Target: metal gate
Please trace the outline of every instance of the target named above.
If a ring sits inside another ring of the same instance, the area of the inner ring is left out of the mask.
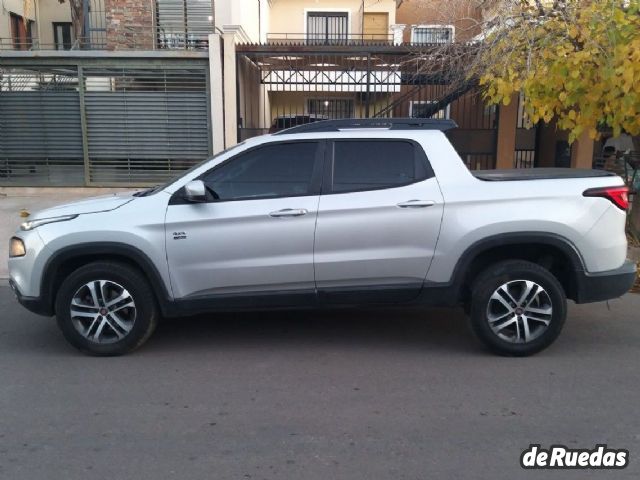
[[[430,57],[420,50],[413,51],[406,46],[372,45],[335,45],[327,44],[318,47],[305,43],[297,44],[237,45],[238,97],[238,140],[272,131],[330,118],[413,117],[452,118],[460,127],[450,132],[449,137],[465,163],[472,169],[494,169],[496,160],[498,118],[495,107],[485,105],[474,85],[453,86],[448,84],[446,76],[435,67]]]
[[[99,61],[81,60],[69,65],[14,65],[0,68],[0,185],[7,186],[94,186],[147,185],[165,181],[207,157],[212,152],[208,100],[208,66],[206,61]]]

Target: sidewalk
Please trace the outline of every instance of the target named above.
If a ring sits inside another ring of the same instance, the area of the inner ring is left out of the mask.
[[[79,199],[130,190],[132,188],[58,188],[44,187],[40,188],[32,187],[0,187],[0,286],[8,277],[8,246],[10,238],[19,226],[25,219],[20,217],[20,211],[24,209],[31,213],[60,204],[67,203]]]

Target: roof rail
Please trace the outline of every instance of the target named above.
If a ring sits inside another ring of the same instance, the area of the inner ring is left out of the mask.
[[[273,135],[307,133],[336,132],[345,129],[354,129],[381,128],[393,130],[433,130],[446,131],[457,127],[457,125],[453,120],[445,119],[419,118],[370,118],[366,119],[339,119],[319,121],[301,125],[282,130]]]

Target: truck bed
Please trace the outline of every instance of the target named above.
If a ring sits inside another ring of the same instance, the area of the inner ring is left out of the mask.
[[[583,178],[589,178],[615,176],[615,174],[608,171],[587,169],[561,168],[529,168],[525,169],[484,170],[470,171],[477,178],[484,181],[514,181],[533,180],[556,179]]]

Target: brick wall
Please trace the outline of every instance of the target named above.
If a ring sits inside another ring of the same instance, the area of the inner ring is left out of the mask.
[[[153,8],[152,0],[105,0],[106,22],[106,38],[108,50],[122,50],[127,49],[150,50],[154,49],[155,43]]]

